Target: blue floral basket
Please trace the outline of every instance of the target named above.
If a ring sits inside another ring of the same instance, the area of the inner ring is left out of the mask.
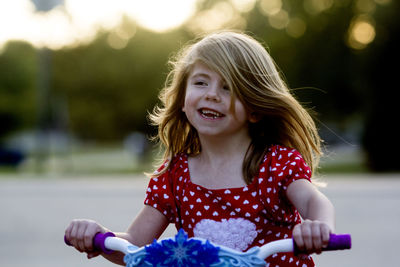
[[[188,239],[187,235],[181,228],[174,239],[167,239],[160,241],[155,241],[150,245],[146,246],[143,250],[139,252],[136,247],[132,247],[133,253],[127,253],[124,259],[127,267],[142,266],[214,266],[265,266],[266,262],[257,256],[260,249],[256,247],[244,253],[211,244],[208,240],[204,240],[192,238]]]

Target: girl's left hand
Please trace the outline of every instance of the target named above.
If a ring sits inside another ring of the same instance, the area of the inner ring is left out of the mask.
[[[331,230],[329,226],[325,223],[318,221],[312,221],[307,219],[303,222],[295,226],[293,230],[293,237],[300,251],[303,251],[308,254],[315,253],[320,254],[323,248],[325,248],[328,246]]]

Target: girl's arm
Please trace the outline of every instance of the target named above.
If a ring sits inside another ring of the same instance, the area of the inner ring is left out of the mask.
[[[286,193],[288,198],[298,211],[304,220],[301,224],[296,225],[293,230],[293,237],[300,250],[304,250],[310,253],[320,253],[323,247],[327,247],[329,240],[329,234],[335,231],[335,212],[332,204],[327,197],[323,194],[310,182],[304,179],[300,179],[295,181],[288,186]]]
[[[127,240],[131,243],[139,247],[150,243],[161,235],[169,223],[166,217],[160,212],[152,207],[145,205],[125,233],[114,233],[116,236]],[[67,239],[78,251],[87,253],[89,259],[97,256],[101,253],[93,251],[93,239],[96,233],[100,232],[104,233],[110,231],[93,220],[73,220],[66,230],[65,233]],[[118,251],[111,254],[101,254],[103,257],[116,264],[125,265],[123,261],[124,255]]]
[[[129,227],[126,233],[115,234],[117,236],[123,238],[127,240],[131,243],[139,247],[149,244],[155,239],[158,239],[160,235],[164,232],[169,223],[168,219],[159,211],[151,206],[145,205],[141,211]]]

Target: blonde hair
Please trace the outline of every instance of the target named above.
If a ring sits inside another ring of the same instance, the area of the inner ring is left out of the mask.
[[[257,117],[257,122],[249,124],[249,134],[252,141],[245,158],[243,165],[243,173],[246,183],[250,183],[255,175],[268,147],[274,144],[278,144],[297,149],[314,172],[317,168],[321,151],[320,145],[321,141],[314,122],[309,113],[292,95],[282,78],[275,63],[266,50],[258,41],[246,34],[242,33],[225,31],[211,34],[194,43],[187,46],[178,54],[175,61],[171,62],[173,67],[168,76],[165,88],[161,91],[159,97],[162,103],[155,108],[150,117],[153,124],[158,127],[158,134],[157,138],[165,148],[163,161],[170,159],[178,153],[197,154],[201,152],[201,145],[196,131],[188,121],[182,107],[184,103],[186,84],[193,65],[197,62],[201,62],[221,75],[232,92],[232,95],[240,100],[250,115]],[[167,169],[168,163],[162,171]]]

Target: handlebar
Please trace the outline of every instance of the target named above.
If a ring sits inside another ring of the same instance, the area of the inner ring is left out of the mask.
[[[126,263],[131,262],[130,266],[151,266],[156,263],[149,263],[145,260],[149,258],[155,259],[158,257],[147,257],[149,253],[157,253],[157,251],[165,254],[173,247],[188,246],[192,252],[194,247],[197,252],[185,256],[190,257],[196,254],[199,259],[199,254],[204,253],[208,255],[214,254],[218,262],[224,262],[228,263],[233,259],[237,262],[243,262],[245,266],[265,266],[265,259],[271,255],[281,252],[292,252],[296,255],[303,252],[298,249],[293,239],[284,239],[271,242],[260,247],[254,247],[245,252],[238,251],[222,246],[214,244],[207,240],[199,238],[188,238],[185,232],[181,228],[174,238],[168,238],[163,240],[155,241],[150,245],[140,248],[133,245],[123,239],[116,237],[112,232],[104,233],[97,233],[93,240],[93,245],[96,250],[109,254],[114,251],[118,251],[122,252],[126,255],[124,259]],[[351,236],[348,234],[331,234],[328,246],[322,251],[343,250],[351,248]],[[71,247],[71,245],[64,235],[64,242]],[[161,264],[158,266],[165,266]]]

